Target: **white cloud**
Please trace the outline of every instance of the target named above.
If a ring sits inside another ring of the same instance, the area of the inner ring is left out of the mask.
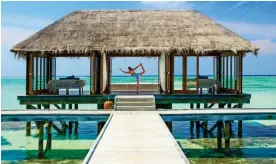
[[[30,36],[36,32],[37,31],[23,28],[16,27],[2,26],[2,31],[1,44],[2,48],[10,48],[21,41],[28,38]]]
[[[148,9],[192,9],[193,7],[194,6],[190,3],[183,1],[142,1],[141,3],[143,7],[143,8]]]
[[[33,28],[42,28],[54,22],[54,21],[49,19],[37,17],[32,17],[24,15],[14,14],[2,14],[2,25],[17,26]]]
[[[250,41],[254,44],[259,48],[260,48],[259,53],[262,54],[276,55],[276,43],[273,42],[269,40],[253,40],[255,41]]]
[[[258,40],[262,39],[263,40],[271,40],[276,39],[276,25],[274,24],[257,24],[242,22],[231,22],[219,21],[219,23],[220,23],[226,27],[240,35],[244,36],[248,36],[248,37],[257,39]]]
[[[229,8],[230,11],[243,5],[247,2],[245,1],[241,2],[237,2],[236,4]]]

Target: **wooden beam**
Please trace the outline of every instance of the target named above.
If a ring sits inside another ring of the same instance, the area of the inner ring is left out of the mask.
[[[182,57],[183,61],[183,71],[182,86],[182,90],[185,91],[187,90],[187,56],[183,55]]]
[[[63,133],[61,129],[59,129],[57,125],[53,124],[52,125],[52,126],[58,133],[62,134]]]
[[[230,56],[230,89],[232,89],[232,88],[233,83],[232,85],[233,82],[232,80],[233,78],[232,72],[233,74],[232,66],[232,62],[233,58],[234,57]]]
[[[43,89],[42,86],[42,58],[40,56],[40,70],[39,68],[40,72],[39,75],[40,81],[40,85],[39,89],[42,90]]]
[[[90,95],[94,95],[95,93],[95,65],[96,67],[95,60],[95,53],[92,53],[90,56]]]
[[[32,95],[33,87],[33,62],[34,64],[33,60],[34,58],[32,54],[27,55],[29,56],[28,59],[29,70],[28,71],[28,85],[29,83],[28,87],[29,91],[28,89],[28,95]]]
[[[228,69],[229,65],[228,67],[228,59],[230,58],[226,57],[225,56],[226,60],[226,87],[224,88],[228,88],[229,87],[228,82],[228,74],[229,76],[228,71],[229,73]]]
[[[166,70],[166,94],[170,94],[171,93],[170,86],[171,86],[170,81],[171,83],[170,78],[170,72],[171,74],[170,70],[170,66],[171,68],[170,63],[170,54],[166,55],[165,56],[165,60],[166,58],[165,64],[166,62],[165,66]]]
[[[199,55],[197,55],[196,58],[196,85],[197,95],[199,92]]]
[[[103,58],[103,54],[101,54],[100,57],[100,94],[104,94],[103,88],[104,90],[103,85],[103,70],[104,72],[103,67],[103,62],[104,62]]]
[[[35,57],[36,64],[35,67],[36,72],[34,73],[36,74],[35,77],[35,89],[38,90],[38,57]]]
[[[242,94],[242,82],[243,76],[242,78],[243,72],[243,54],[241,53],[239,53],[239,84],[240,94]]]
[[[175,56],[176,55],[172,54],[170,56],[170,93],[173,93],[174,91],[174,66]]]
[[[112,70],[111,63],[111,58],[108,56],[106,56],[106,60],[107,74],[107,85],[106,89],[107,87],[106,93],[109,94],[110,94],[111,90],[111,80],[112,76],[111,71]]]

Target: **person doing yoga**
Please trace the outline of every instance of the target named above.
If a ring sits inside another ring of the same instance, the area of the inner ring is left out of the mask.
[[[141,62],[139,65],[134,68],[128,67],[128,71],[124,71],[121,69],[120,69],[123,73],[128,74],[129,74],[134,77],[136,78],[136,83],[137,81],[136,86],[136,94],[138,94],[139,87],[140,77],[142,75],[145,73],[145,70]],[[142,72],[138,73],[135,72],[137,68],[139,68],[140,65],[142,69]]]

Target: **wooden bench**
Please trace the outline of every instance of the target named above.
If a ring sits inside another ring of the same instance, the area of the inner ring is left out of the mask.
[[[83,88],[85,84],[85,81],[83,80],[65,79],[61,80],[50,80],[47,85],[47,91],[51,92],[58,93],[59,89],[66,89],[66,94],[69,94],[69,89],[79,89],[79,94],[83,94]]]

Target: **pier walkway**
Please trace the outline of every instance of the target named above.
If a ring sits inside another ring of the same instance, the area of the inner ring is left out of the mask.
[[[172,135],[164,122],[158,113],[149,111],[148,112],[132,111],[116,111],[112,115],[106,123],[96,142],[87,155],[83,163],[96,164],[100,163],[105,164],[129,163],[130,164],[149,164],[153,163],[164,164],[172,163],[177,164],[189,164],[188,160]]]

